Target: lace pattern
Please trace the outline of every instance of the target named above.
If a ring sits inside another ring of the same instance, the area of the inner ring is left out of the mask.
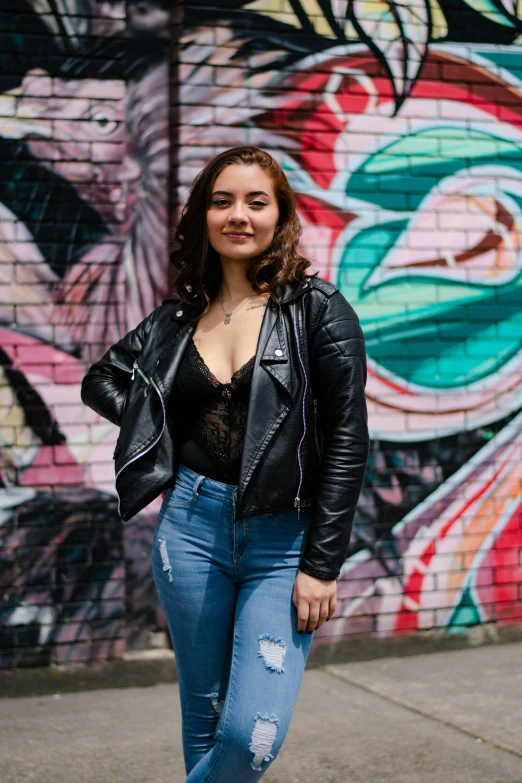
[[[229,473],[238,473],[242,454],[248,404],[249,391],[255,360],[255,355],[232,375],[231,380],[226,383],[220,382],[207,366],[192,339],[177,373],[176,386],[178,402],[182,407],[184,427],[184,438],[193,438]]]
[[[249,378],[255,359],[255,355],[237,370],[233,374],[230,382],[224,383],[220,382],[207,366],[197,348],[193,340],[191,340],[191,347],[193,350],[195,361],[208,380],[216,387],[222,387],[222,393],[224,397],[231,397],[235,389],[247,378]]]

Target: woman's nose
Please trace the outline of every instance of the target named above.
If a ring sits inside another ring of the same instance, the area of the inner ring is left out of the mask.
[[[233,222],[246,222],[246,214],[244,208],[240,205],[234,205],[229,215],[229,219]]]

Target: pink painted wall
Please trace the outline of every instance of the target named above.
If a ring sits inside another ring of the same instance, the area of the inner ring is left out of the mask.
[[[12,19],[12,31],[3,32],[0,77],[0,437],[0,668],[104,660],[150,645],[150,631],[166,630],[150,575],[150,550],[158,502],[125,525],[117,515],[112,456],[117,430],[80,403],[80,381],[88,365],[159,303],[166,292],[169,220],[181,207],[191,180],[213,154],[236,144],[253,143],[271,151],[283,165],[297,194],[304,231],[301,246],[323,278],[335,282],[358,312],[366,336],[369,364],[368,395],[372,448],[349,555],[343,569],[336,617],[315,635],[315,646],[355,635],[389,636],[436,631],[461,634],[486,623],[495,627],[522,622],[521,419],[522,25],[512,3],[498,3],[486,13],[476,2],[427,0],[411,5],[323,0],[258,0],[215,5],[183,3],[173,27],[169,3],[159,0],[135,3],[68,0],[67,12],[43,14],[37,1],[0,2],[0,9]]]

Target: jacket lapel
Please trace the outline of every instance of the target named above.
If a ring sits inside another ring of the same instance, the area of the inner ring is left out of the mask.
[[[285,331],[285,326],[280,309],[270,301],[267,309],[265,335],[260,331],[259,344],[259,364],[271,378],[281,385],[288,395],[291,401],[296,393],[295,370],[292,365],[289,353],[291,341]]]
[[[156,363],[153,376],[162,390],[165,400],[169,397],[173,387],[175,379],[182,357],[195,330],[195,322],[190,320],[179,325],[175,333],[170,335]]]
[[[300,385],[300,368],[293,359],[295,339],[292,330],[292,316],[283,319],[281,308],[269,298],[264,314],[259,335],[250,393],[240,474],[239,496],[243,494],[246,486],[270,441],[281,426],[299,393]],[[172,389],[181,360],[195,329],[194,317],[198,312],[190,305],[177,303],[174,298],[164,301],[169,304],[170,315],[166,322],[172,326],[166,329],[165,339],[159,351],[148,351],[146,365],[142,365],[144,370],[154,377],[166,400]],[[295,298],[301,293],[287,284],[278,289],[278,296],[282,304]]]
[[[146,350],[142,352],[143,360],[140,356],[140,364],[143,370],[156,380],[165,395],[170,393],[182,356],[195,329],[194,317],[197,313],[196,309],[190,304],[181,303],[173,297],[162,302],[166,307],[163,317],[155,321],[156,331],[151,330],[148,338]]]
[[[240,475],[239,494],[243,494],[246,486],[270,441],[284,421],[298,392],[299,381],[289,353],[291,343],[280,309],[273,301],[269,300],[264,316],[259,337],[254,369],[250,391]]]

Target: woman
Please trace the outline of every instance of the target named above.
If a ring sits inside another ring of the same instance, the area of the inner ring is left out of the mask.
[[[260,778],[279,751],[290,723],[314,632],[335,613],[337,580],[347,552],[353,518],[364,475],[369,445],[365,396],[366,368],[363,336],[355,312],[334,285],[304,272],[311,264],[296,252],[300,231],[294,196],[280,166],[264,150],[240,146],[216,156],[196,178],[176,232],[177,250],[171,255],[173,295],[91,367],[83,382],[82,400],[121,428],[114,455],[121,517],[129,519],[166,489],[158,520],[152,551],[153,576],[172,639],[179,676],[183,743],[187,782],[243,783]]]

